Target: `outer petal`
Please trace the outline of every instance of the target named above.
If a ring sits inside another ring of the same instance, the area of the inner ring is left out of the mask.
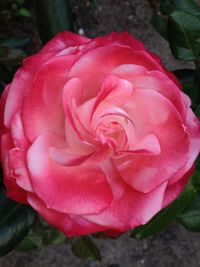
[[[29,174],[27,169],[27,165],[26,158],[27,151],[30,145],[27,140],[24,134],[21,118],[20,114],[16,113],[13,118],[11,125],[11,135],[13,142],[14,147],[10,150],[9,155],[10,153],[10,163],[12,167],[13,173],[14,178],[16,179],[16,183],[25,190],[30,191],[32,191],[32,186],[30,181]]]
[[[30,87],[35,78],[35,75],[42,65],[49,60],[52,56],[52,54],[36,54],[25,59],[21,68],[17,71],[11,84],[10,85],[5,107],[4,120],[6,126],[9,127],[12,119],[14,115],[17,111],[21,109],[23,102],[23,100],[25,93]]]
[[[196,117],[191,109],[188,109],[186,121],[187,128],[186,129],[187,132],[189,137],[189,145],[188,152],[185,156],[186,160],[186,162],[182,168],[169,180],[169,184],[171,184],[175,183],[180,179],[187,173],[189,172],[193,165],[195,160],[197,157],[200,151],[200,124]]]
[[[37,138],[36,140],[30,148],[28,152],[28,167],[30,172],[32,184],[35,192],[46,204],[50,208],[62,212],[76,214],[96,214],[109,206],[112,199],[112,193],[110,188],[102,171],[97,166],[85,165],[70,167],[60,166],[49,157],[49,147],[64,148],[64,142],[57,137],[53,133],[49,134],[44,134]]]
[[[67,48],[82,45],[87,43],[92,39],[87,38],[71,32],[69,32],[65,31],[67,32],[62,32],[58,34],[52,39],[40,50],[40,54],[43,53],[52,53],[56,54],[61,51]]]
[[[10,85],[7,85],[2,94],[1,93],[0,104],[0,138],[5,132],[6,134],[7,130],[4,123],[4,111],[7,98],[8,93],[9,91]]]
[[[88,221],[80,216],[74,215],[70,215],[58,212],[47,207],[44,202],[40,199],[34,194],[29,193],[28,196],[28,202],[37,212],[41,214],[45,220],[59,229],[63,232],[69,237],[71,237],[90,234],[91,233],[105,230],[105,227],[96,224]]]
[[[84,218],[88,219],[88,220],[107,227],[111,229],[115,229],[118,231],[126,231],[139,225],[144,224],[150,220],[162,207],[163,198],[167,183],[163,184],[155,190],[149,193],[145,194],[132,189],[131,187],[124,183],[122,178],[121,178],[111,162],[108,161],[103,163],[102,167],[105,174],[108,180],[113,191],[114,198],[110,206],[98,215],[85,215]]]
[[[35,78],[35,81],[32,85],[28,91],[25,96],[22,114],[22,118],[26,135],[30,141],[34,140],[37,136],[46,131],[51,130],[64,137],[64,123],[65,117],[64,112],[62,106],[62,92],[66,79],[69,68],[75,58],[71,57],[68,61],[65,57],[59,57],[55,58],[43,66],[40,71]]]
[[[169,204],[176,199],[183,190],[187,183],[194,170],[194,167],[192,167],[183,177],[173,184],[171,186],[169,183],[166,189],[163,201],[163,208],[164,208]]]
[[[6,187],[8,197],[9,197],[18,202],[25,204],[27,203],[26,198],[27,194],[23,189],[18,186],[14,177],[13,176],[13,168],[11,160],[10,162],[10,157],[9,152],[10,150],[13,146],[12,140],[10,134],[4,134],[2,137],[1,142],[1,146],[2,162],[4,174],[4,183]]]

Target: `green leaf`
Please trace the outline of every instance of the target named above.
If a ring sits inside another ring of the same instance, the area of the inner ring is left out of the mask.
[[[157,233],[164,229],[181,214],[186,207],[188,207],[194,198],[196,194],[196,191],[193,185],[192,185],[190,181],[187,186],[180,196],[171,204],[168,207],[161,211],[150,220],[146,225],[138,227],[132,231],[132,232],[131,236],[137,239],[141,239]]]
[[[168,36],[167,35],[167,21],[161,16],[157,14],[156,14],[152,17],[151,22],[151,23],[155,29],[161,36],[167,40]]]
[[[12,250],[27,234],[31,225],[33,224],[35,214],[33,210],[28,206],[19,204],[12,201],[5,196],[5,192],[1,187],[0,192],[0,256],[3,256]]]
[[[200,8],[198,4],[195,1],[191,0],[162,0],[161,4],[160,5],[160,11],[165,15],[170,15],[172,12],[177,10],[197,16],[200,16]]]
[[[15,3],[14,2],[11,6],[11,9],[14,11],[16,11],[18,8],[17,4]]]
[[[96,245],[95,245],[90,237],[86,236],[81,236],[83,237],[74,238],[72,245],[72,250],[75,255],[82,258],[87,258],[99,261],[101,261],[101,255],[99,250]]]
[[[63,234],[65,233],[63,233],[58,230],[54,228],[52,228],[49,235],[48,240],[47,239],[45,243],[46,245],[51,244],[62,244],[67,242],[67,237]]]
[[[36,249],[40,249],[42,246],[46,246],[52,244],[60,244],[67,243],[68,239],[67,238],[63,233],[58,230],[54,228],[45,221],[44,221],[37,215],[36,214],[34,222],[29,233],[24,239],[18,246],[17,249],[21,251],[27,251]]]
[[[160,6],[160,10],[163,15],[167,15],[171,14],[174,10],[174,1],[172,0],[162,0]]]
[[[40,1],[36,1],[36,10],[37,20],[40,36],[43,43],[45,43],[48,41],[58,33],[66,30],[73,31],[73,23],[71,10],[70,5],[68,0],[56,0],[52,1],[46,0],[38,0]]]
[[[30,231],[28,235],[23,239],[17,247],[17,250],[24,252],[31,251],[31,250],[40,249],[42,246],[42,239],[36,235],[31,231]]]
[[[25,2],[25,0],[16,0],[16,2],[20,5],[24,4]]]
[[[192,203],[184,213],[179,216],[179,220],[187,229],[191,231],[195,231],[200,232],[200,195],[197,195]],[[200,180],[200,177],[199,178]]]
[[[27,17],[31,17],[32,15],[28,9],[24,8],[20,8],[17,12],[19,16]]]
[[[11,48],[24,48],[31,40],[31,38],[26,36],[23,36],[19,37],[8,37],[0,40],[0,45],[1,45]]]
[[[190,180],[192,184],[197,192],[198,193],[200,193],[200,157],[198,157],[195,164],[195,171],[192,176]]]
[[[174,56],[179,59],[188,60],[197,60],[197,59],[200,55],[200,44],[199,40],[200,36],[200,19],[192,15],[179,11],[174,11],[170,16],[168,22],[168,35],[169,39],[170,47]]]

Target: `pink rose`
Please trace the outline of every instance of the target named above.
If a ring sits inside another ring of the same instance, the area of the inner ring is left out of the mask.
[[[181,90],[180,85],[174,76],[163,68],[158,58],[146,50],[142,44],[126,33],[113,33],[93,40],[68,32],[63,32],[50,41],[39,53],[26,59],[16,74],[13,81],[5,90],[1,99],[2,126],[1,155],[4,172],[4,180],[8,196],[16,201],[29,204],[50,223],[71,237],[99,231],[103,231],[111,235],[123,232],[148,222],[153,216],[177,197],[185,186],[192,171],[194,161],[200,151],[200,124],[190,108],[191,101]]]

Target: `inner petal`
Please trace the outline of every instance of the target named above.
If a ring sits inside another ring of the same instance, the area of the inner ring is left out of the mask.
[[[120,107],[126,104],[127,100],[128,101],[132,94],[133,90],[132,84],[128,81],[124,79],[118,78],[117,76],[111,75],[107,75],[103,81],[101,89],[99,93],[96,98],[91,116],[92,116],[98,107],[102,102],[102,101],[106,101]]]

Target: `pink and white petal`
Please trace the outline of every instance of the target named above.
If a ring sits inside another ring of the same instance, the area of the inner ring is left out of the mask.
[[[135,154],[120,158],[115,158],[115,165],[123,178],[128,184],[138,191],[146,193],[153,190],[171,177],[175,175],[178,170],[183,167],[186,162],[189,148],[189,139],[188,135],[184,130],[180,116],[176,109],[167,98],[152,90],[145,90],[135,89],[133,97],[135,101],[130,101],[129,106],[126,107],[126,111],[134,122],[138,137],[142,137],[149,133],[154,133],[158,139],[160,144],[161,152],[160,156],[152,156]]]
[[[138,142],[136,146],[131,150],[122,151],[118,151],[118,152],[125,153],[138,153],[150,155],[159,155],[161,152],[160,144],[158,139],[155,134],[147,134],[142,140]]]
[[[156,91],[160,93],[169,99],[174,105],[180,113],[183,118],[185,118],[187,109],[191,104],[191,102],[187,96],[181,92],[179,88],[173,81],[169,79],[166,74],[161,72],[162,71],[148,71],[143,67],[138,65],[130,64],[127,64],[119,66],[111,72],[116,75],[117,75],[126,79],[132,83],[133,87],[137,87],[143,89],[151,89]]]
[[[28,172],[26,164],[26,155],[29,145],[30,145],[27,140],[24,134],[23,127],[20,114],[16,113],[13,118],[12,120],[10,132],[14,148],[13,148],[9,151],[10,159],[10,163],[12,167],[12,172],[13,178],[17,179],[16,180],[16,183],[25,190],[30,191],[32,191],[32,187],[30,181]]]
[[[37,73],[44,64],[51,59],[53,55],[50,53],[45,54],[41,53],[32,56],[30,56],[25,59],[24,59],[22,67],[17,71],[12,82],[9,86],[10,87],[9,89],[8,96],[6,101],[4,118],[6,127],[9,127],[12,119],[14,115],[17,111],[22,109],[21,108],[23,103],[23,99],[26,91],[30,88],[35,78],[36,73]]]
[[[124,64],[136,64],[141,65],[150,70],[162,70],[159,64],[154,60],[152,58],[147,52],[143,51],[132,51],[129,47],[116,44],[109,44],[111,45],[106,45],[102,47],[94,48],[93,50],[86,52],[78,59],[72,67],[69,73],[69,78],[76,77],[81,79],[84,90],[86,93],[85,100],[95,97],[100,90],[101,84],[105,75],[110,72],[119,65]],[[98,69],[96,65],[98,61]]]
[[[50,157],[56,162],[61,165],[68,166],[77,166],[82,164],[91,157],[94,153],[94,152],[90,154],[84,155],[80,155],[74,154],[69,151],[69,149],[59,149],[54,147],[50,147],[49,150]]]
[[[134,51],[146,51],[142,43],[135,39],[129,34],[126,32],[113,32],[104,36],[101,36],[91,40],[91,42],[88,42],[87,45],[80,47],[81,52],[84,53],[85,53],[92,50],[109,45],[115,44],[119,46],[122,46],[127,47]]]
[[[84,124],[84,121],[80,120],[83,118],[83,114],[79,117],[80,112],[79,112],[78,107],[81,103],[83,98],[84,90],[82,90],[82,84],[80,79],[76,78],[71,78],[65,85],[63,91],[63,106],[65,111],[66,119],[66,125],[68,122],[73,129],[76,134],[82,142],[88,143],[89,144],[89,148],[95,143],[94,140],[89,131],[89,126],[87,129],[87,125]],[[89,114],[84,114],[89,117]]]
[[[82,99],[84,99],[83,95],[84,91],[82,86],[81,79],[75,78],[70,78],[64,86],[62,96],[62,100],[63,106],[65,113],[65,115],[68,121],[71,126],[75,131],[78,135],[80,137],[81,137],[81,133],[82,131],[86,132],[85,131],[83,127],[81,127],[80,123],[75,123],[77,122],[76,118],[77,112],[75,109],[75,106],[79,105]]]
[[[111,104],[105,101],[103,101],[96,110],[93,114],[92,120],[91,123],[91,132],[95,135],[98,128],[99,126],[100,128],[102,124],[107,123],[107,124],[118,123],[122,128],[128,142],[130,148],[134,147],[135,141],[135,127],[134,123],[127,112],[123,109],[117,106]]]
[[[163,208],[164,208],[177,198],[183,190],[187,183],[194,170],[194,167],[192,167],[182,178],[175,182],[176,183],[170,184],[168,182],[168,185],[165,192],[163,202]]]
[[[186,121],[186,126],[187,124],[186,131],[190,138],[189,143],[189,147],[187,155],[185,156],[186,158],[186,162],[182,168],[169,180],[169,184],[171,184],[175,183],[185,175],[192,167],[194,163],[194,162],[198,155],[200,151],[200,124],[198,120],[195,115],[191,109],[188,109],[188,111]]]
[[[59,212],[55,210],[53,210],[47,207],[43,201],[34,194],[29,193],[28,196],[28,202],[45,220],[57,228],[61,231],[68,237],[73,237],[82,235],[86,235],[91,233],[105,230],[105,227],[103,227],[94,223],[88,221],[80,216],[75,215],[71,215]]]
[[[33,77],[32,73],[29,71],[26,65],[25,64],[22,68],[17,71],[11,84],[10,85],[7,98],[6,100],[4,116],[4,120],[5,126],[9,128],[14,115],[17,111],[21,108],[24,96],[25,90],[26,92],[27,87],[29,87],[32,81]]]
[[[75,46],[79,46],[87,43],[91,41],[91,39],[79,35],[74,33],[65,31],[58,34],[45,45],[40,51],[40,53],[57,53],[67,48]]]
[[[64,126],[65,118],[64,111],[62,107],[62,95],[63,89],[66,79],[69,68],[73,61],[75,57],[71,57],[67,61],[65,57],[59,57],[55,59],[55,58],[44,65],[37,74],[33,83],[25,95],[22,113],[22,118],[24,126],[25,133],[27,137],[30,141],[34,140],[37,136],[46,131],[51,130],[64,137]]]
[[[190,106],[191,103],[188,101],[188,97],[180,91],[178,87],[164,74],[159,71],[151,71],[144,75],[138,75],[138,76],[131,79],[131,81],[134,87],[137,87],[143,89],[150,89],[154,90],[158,92],[170,100],[177,109],[177,110],[181,115],[183,119],[185,119],[188,106]]]
[[[68,121],[69,120],[66,120],[65,125],[65,137],[67,146],[72,153],[80,154],[82,155],[86,155],[93,152],[95,148],[95,147],[84,140],[81,139],[79,133],[72,128]]]
[[[27,139],[24,133],[23,124],[22,125],[22,120],[21,116],[19,112],[17,112],[14,116],[12,120],[11,126],[10,129],[11,134],[13,142],[15,147],[25,150],[29,147],[30,144]]]
[[[80,119],[80,120],[85,127],[85,128],[89,130],[90,129],[91,117],[91,116],[96,99],[97,98],[93,98],[91,99],[90,99],[86,101],[79,106],[78,106],[76,111],[78,116]]]
[[[126,125],[129,121],[133,126],[134,128],[134,123],[128,113],[122,108],[113,104],[109,103],[105,101],[102,101],[95,111],[92,116],[91,127],[93,130],[97,128],[100,123],[105,122],[103,123],[110,122],[117,120],[116,121],[123,124],[126,123]]]
[[[22,188],[27,191],[31,192],[33,191],[29,175],[26,164],[26,152],[19,148],[12,148],[9,152],[10,165],[11,167],[12,172],[11,176],[15,179],[17,184]]]
[[[53,133],[47,133],[38,137],[28,151],[28,155],[27,159],[29,171],[31,176],[31,181],[35,192],[46,204],[50,208],[61,212],[77,214],[97,214],[109,206],[109,205],[112,200],[112,193],[105,176],[99,167],[85,164],[73,167],[65,167],[53,161],[49,155],[49,148],[52,147],[63,148],[63,141]]]
[[[163,198],[167,183],[162,184],[155,190],[149,193],[145,194],[137,191],[128,186],[123,180],[120,176],[111,162],[107,161],[102,164],[102,168],[113,191],[113,200],[110,206],[99,214],[95,215],[84,215],[84,218],[88,219],[88,220],[114,230],[115,229],[118,231],[126,231],[131,229],[139,225],[144,224],[150,220],[162,207]]]
[[[168,71],[164,66],[162,66],[163,70],[163,74],[164,72],[168,77],[169,79],[173,81],[174,85],[175,83],[177,87],[181,90],[182,90],[182,87],[180,83],[176,77],[173,73]],[[149,52],[152,57],[161,65],[162,65],[162,61],[161,60],[155,53]]]
[[[11,137],[9,133],[8,134],[4,134],[1,139],[1,148],[2,162],[4,177],[4,185],[6,186],[6,190],[7,196],[16,201],[21,203],[26,204],[27,202],[27,193],[18,185],[17,184],[15,179],[13,176],[13,170],[12,161],[10,160],[10,156],[9,152],[13,147],[13,145]]]
[[[133,90],[133,87],[131,83],[124,79],[118,78],[117,76],[111,75],[107,75],[103,80],[101,89],[98,95],[97,95],[91,115],[95,112],[98,106],[104,101],[111,103],[120,107],[126,104],[126,103],[130,98],[132,94]]]
[[[116,76],[120,77],[124,79],[126,79],[131,82],[134,81],[134,77],[139,75],[143,75],[147,74],[148,70],[141,65],[131,64],[121,64],[112,70],[111,74],[115,75]]]

